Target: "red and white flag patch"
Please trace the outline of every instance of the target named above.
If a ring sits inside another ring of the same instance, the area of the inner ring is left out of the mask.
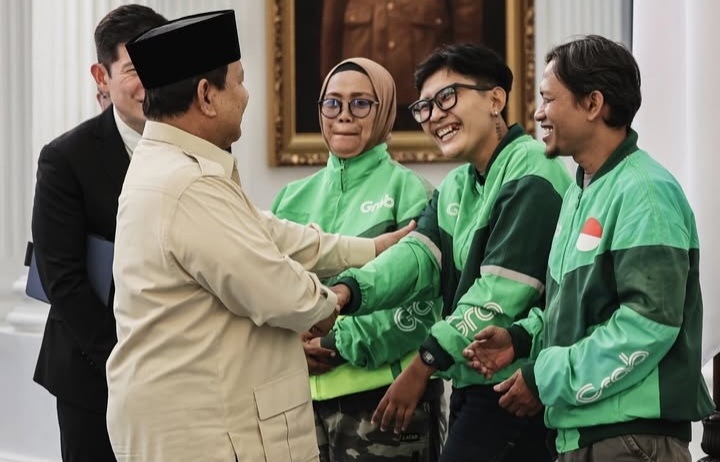
[[[599,221],[595,217],[590,217],[583,226],[577,240],[576,246],[579,251],[591,251],[599,246],[602,236],[603,230]]]

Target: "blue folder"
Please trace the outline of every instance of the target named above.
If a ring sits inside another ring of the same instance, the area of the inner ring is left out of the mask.
[[[88,273],[88,278],[91,286],[105,306],[110,306],[113,286],[112,271],[114,243],[96,235],[88,235],[87,239],[86,266]],[[29,269],[26,287],[26,292],[28,296],[46,303],[50,303],[39,276],[35,256],[32,247],[32,243],[28,243],[28,247],[25,259]]]

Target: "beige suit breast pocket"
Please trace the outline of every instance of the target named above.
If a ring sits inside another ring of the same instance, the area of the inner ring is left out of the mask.
[[[302,371],[255,388],[254,394],[258,415],[258,420],[266,462],[306,462],[316,460],[319,453],[315,431],[308,377],[306,373]]]

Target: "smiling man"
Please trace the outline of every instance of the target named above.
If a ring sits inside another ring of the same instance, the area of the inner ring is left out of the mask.
[[[35,255],[41,280],[51,303],[34,379],[56,397],[63,461],[115,461],[105,426],[106,393],[105,362],[116,341],[115,324],[111,306],[106,306],[91,288],[86,267],[86,240],[89,233],[114,241],[118,198],[132,154],[141,136],[145,122],[142,108],[145,92],[126,50],[125,43],[149,28],[165,23],[166,19],[148,7],[137,5],[124,5],[110,12],[99,22],[94,35],[98,62],[90,67],[105,109],[101,114],[86,121],[44,146],[39,156],[32,222]]]
[[[108,359],[108,431],[119,462],[200,461],[317,461],[318,448],[315,436],[306,362],[297,334],[314,328],[321,334],[335,317],[336,296],[318,281],[352,266],[361,266],[407,233],[413,226],[369,239],[322,233],[316,226],[301,226],[257,210],[241,187],[236,159],[225,149],[241,137],[241,123],[249,100],[233,9],[185,16],[141,34],[126,45],[146,92],[143,110],[148,120],[119,197],[114,267],[118,343]]]
[[[638,146],[638,135],[630,126],[641,104],[640,73],[636,60],[624,46],[601,36],[588,36],[554,47],[547,55],[540,91],[543,100],[534,117],[543,127],[548,156],[571,156],[578,164],[576,182],[565,196],[549,259],[547,306],[544,312],[533,310],[530,316],[507,329],[491,327],[478,335],[466,354],[472,365],[488,376],[518,358],[533,358],[496,389],[505,393],[499,404],[514,413],[526,412],[528,404],[540,400],[545,407],[545,422],[557,431],[556,445],[560,462],[623,461],[690,462],[691,423],[709,415],[714,409],[701,373],[702,301],[699,279],[699,244],[694,214],[677,180]]]
[[[336,289],[345,305],[342,314],[363,315],[378,307],[398,306],[413,299],[442,296],[444,319],[434,324],[422,347],[388,390],[376,410],[374,420],[385,430],[394,421],[395,432],[403,432],[432,374],[453,380],[449,434],[440,461],[548,461],[552,459],[545,446],[546,431],[540,415],[517,417],[500,408],[493,384],[511,375],[523,363],[515,362],[490,381],[467,366],[461,352],[479,330],[488,325],[507,325],[526,316],[531,307],[542,303],[548,254],[563,194],[571,179],[561,162],[544,158],[544,145],[523,132],[519,125],[508,127],[502,115],[512,84],[512,73],[497,54],[482,46],[454,45],[437,50],[418,66],[415,76],[421,99],[410,106],[411,114],[438,146],[445,158],[466,162],[448,174],[421,215],[416,231],[389,252],[360,269],[347,272]]]

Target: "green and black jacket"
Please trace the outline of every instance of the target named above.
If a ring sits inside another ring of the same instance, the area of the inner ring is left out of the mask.
[[[310,177],[290,183],[276,197],[272,210],[279,217],[303,224],[315,223],[325,231],[363,237],[375,237],[386,232],[395,230],[418,218],[432,194],[433,186],[409,169],[392,160],[387,151],[387,146],[383,143],[357,157],[344,160],[331,154],[325,168]],[[391,383],[409,361],[421,343],[427,336],[430,328],[440,316],[441,308],[440,300],[415,298],[386,311],[380,311],[364,316],[340,317],[330,335],[322,339],[322,346],[337,350],[341,359],[347,362],[327,373],[310,377],[311,392],[314,400],[323,400],[379,388]]]
[[[343,273],[341,281],[349,286],[354,296],[345,311],[362,314],[386,307],[401,305],[411,300],[442,296],[444,320],[435,323],[423,347],[434,354],[440,370],[438,375],[453,379],[456,387],[497,382],[511,375],[525,361],[518,361],[498,373],[489,381],[468,367],[462,353],[475,334],[488,325],[508,326],[527,315],[530,308],[542,303],[548,255],[564,192],[571,182],[567,169],[559,160],[547,160],[544,155],[544,145],[534,140],[517,125],[510,129],[492,156],[485,175],[481,175],[469,164],[456,168],[443,181],[420,218],[416,231],[363,267]]]
[[[558,429],[557,446],[559,452],[566,452],[606,438],[626,434],[661,434],[690,441],[690,422],[710,414],[714,409],[701,374],[702,303],[699,282],[699,262],[698,239],[693,213],[680,186],[668,171],[637,147],[637,134],[631,129],[629,135],[583,189],[584,170],[578,169],[577,184],[570,188],[565,196],[550,255],[546,311],[535,310],[526,320],[511,328],[517,355],[527,354],[536,359],[522,367],[524,378],[546,406],[545,419],[547,426]]]

